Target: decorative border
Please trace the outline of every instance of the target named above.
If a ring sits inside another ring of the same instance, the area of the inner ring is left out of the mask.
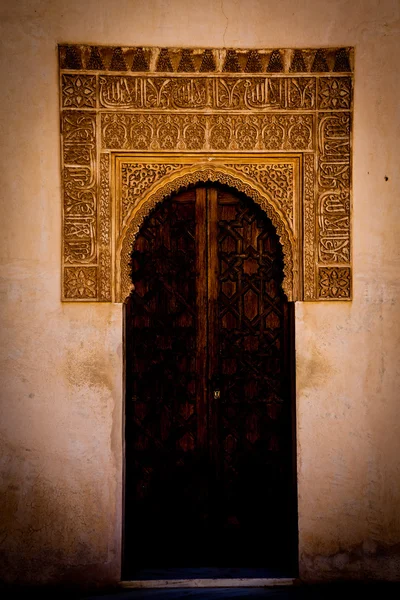
[[[109,71],[155,73],[161,72],[174,73],[274,73],[299,73],[352,72],[353,48],[287,49],[225,49],[181,48],[129,47],[116,47],[73,45],[59,45],[59,52],[61,69],[68,70]]]
[[[59,49],[63,203],[63,282],[62,299],[66,301],[122,301],[129,290],[127,249],[141,221],[164,196],[197,181],[220,181],[244,191],[263,207],[274,223],[281,238],[285,256],[285,290],[290,300],[351,300],[351,153],[353,48],[295,49],[244,49],[148,48],[60,45]],[[292,158],[300,165],[293,180],[288,175]]]

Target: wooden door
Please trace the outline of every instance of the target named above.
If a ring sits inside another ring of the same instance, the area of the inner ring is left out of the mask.
[[[145,222],[134,244],[132,255],[132,279],[135,287],[126,306],[126,479],[124,554],[124,577],[130,577],[136,568],[177,566],[266,567],[283,561],[292,563],[296,553],[296,510],[294,476],[293,389],[293,342],[291,309],[281,289],[283,266],[281,246],[272,223],[252,201],[227,189],[203,185],[175,195],[164,201]]]

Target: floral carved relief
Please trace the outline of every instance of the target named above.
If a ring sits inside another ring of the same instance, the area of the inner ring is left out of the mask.
[[[348,48],[253,50],[141,48],[65,45],[59,47],[60,69],[63,205],[63,300],[123,301],[130,284],[124,278],[123,251],[133,240],[132,233],[154,204],[178,188],[204,181],[219,181],[245,192],[263,207],[279,230],[285,254],[285,291],[292,300],[351,300],[351,184],[352,80],[353,50]]]
[[[121,228],[126,224],[126,220],[129,215],[143,195],[156,181],[176,170],[180,169],[184,166],[180,164],[164,164],[156,163],[152,164],[134,163],[123,163],[121,170],[121,212],[120,216],[121,220],[120,224]]]
[[[130,219],[121,234],[117,246],[117,262],[120,267],[117,278],[117,301],[123,302],[129,295],[132,288],[132,283],[130,277],[130,257],[132,244],[144,220],[158,203],[171,194],[191,185],[201,182],[216,182],[224,184],[244,193],[260,205],[275,226],[283,248],[284,256],[284,275],[283,288],[290,302],[299,296],[298,284],[298,242],[282,210],[268,195],[261,192],[251,179],[235,173],[235,165],[228,164],[211,166],[200,163],[178,171],[174,177],[170,177],[164,184],[152,189],[132,213]]]
[[[85,267],[75,268],[66,267],[64,271],[64,282],[65,296],[67,299],[72,298],[76,298],[84,300],[96,299],[97,289],[97,269],[94,267],[89,268]]]
[[[87,107],[92,108],[96,108],[96,77],[92,75],[80,75],[62,74],[62,97],[63,107],[68,108],[82,108]]]
[[[289,163],[279,163],[277,164],[236,164],[232,165],[233,168],[259,184],[266,192],[273,196],[275,200],[282,210],[286,217],[293,227],[294,193],[294,180],[293,165]]]
[[[314,123],[314,116],[309,114],[291,115],[263,115],[205,115],[145,114],[135,115],[116,112],[112,113],[102,113],[101,118],[102,143],[104,149],[117,150],[145,150],[160,151],[164,150],[181,152],[193,150],[202,151],[251,150],[269,150],[274,151],[289,150],[312,150]]]
[[[351,290],[351,285],[350,268],[346,267],[341,267],[331,268],[321,267],[319,270],[319,279],[318,284],[319,294],[319,298],[328,298],[332,299],[345,300],[350,298]]]
[[[352,81],[350,77],[337,78],[333,77],[331,78],[319,78],[318,103],[318,108],[321,110],[325,110],[350,109],[352,101]]]

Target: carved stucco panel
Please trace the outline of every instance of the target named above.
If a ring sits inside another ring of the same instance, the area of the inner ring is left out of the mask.
[[[224,116],[220,115],[174,114],[128,114],[119,112],[101,113],[101,125],[102,145],[103,149],[141,151],[145,150],[158,151],[251,151],[257,150],[266,151],[306,151],[313,149],[314,125],[315,119],[313,114],[272,114],[232,115]]]
[[[316,78],[302,77],[279,78],[261,76],[249,78],[227,77],[223,78],[217,77],[144,77],[113,75],[99,77],[99,99],[100,107],[105,109],[168,110],[175,111],[208,109],[218,111],[234,110],[255,111],[266,109],[298,109],[307,110],[314,109],[316,105]],[[65,102],[69,103],[71,98],[78,98],[78,104],[86,100],[81,87],[85,86],[87,101],[91,102],[91,89],[95,86],[91,78],[87,80],[70,75],[68,79],[63,80],[63,97]],[[319,103],[330,102],[330,90],[321,89]],[[345,90],[338,92],[338,100],[345,102]],[[342,108],[338,101],[334,108]]]
[[[314,154],[304,154],[304,175],[303,182],[304,186],[303,197],[303,227],[304,231],[303,235],[304,271],[304,300],[312,300],[315,296],[315,231],[316,227],[315,204],[315,190],[314,186],[315,158]]]
[[[197,164],[168,177],[145,196],[141,200],[132,211],[129,221],[121,234],[117,249],[116,260],[117,301],[122,302],[129,296],[132,286],[130,275],[130,256],[133,242],[144,220],[160,201],[171,194],[199,182],[218,182],[229,186],[245,194],[259,204],[275,226],[282,245],[284,256],[284,277],[283,288],[289,300],[297,298],[299,294],[298,285],[298,275],[299,271],[298,260],[298,249],[296,245],[296,240],[290,225],[283,211],[272,198],[266,192],[261,190],[252,180],[234,171],[234,165],[208,165]]]
[[[218,176],[205,169],[197,181],[228,181],[236,181],[273,215],[283,241],[286,228],[295,241],[292,246],[287,242],[285,252],[285,288],[293,300],[351,300],[351,142],[353,95],[353,50],[349,48],[297,49],[200,49],[111,47],[64,45],[59,47],[63,204],[63,301],[121,301],[121,265],[115,260],[121,246],[121,232],[127,229],[137,208],[144,213],[156,201],[155,190],[168,194],[172,180],[178,179],[189,164],[190,155],[207,156],[215,160],[226,154],[231,157]],[[128,160],[125,174],[117,186],[115,160],[122,152],[158,156],[152,167]],[[293,178],[288,163],[267,163],[265,156],[296,154],[301,164],[301,172]]]
[[[101,154],[100,159],[100,174],[99,197],[99,294],[99,299],[103,301],[112,301],[112,209],[110,187],[111,182],[110,173],[110,158],[109,154]]]
[[[129,216],[142,197],[152,186],[157,181],[169,174],[184,167],[182,164],[174,164],[152,163],[144,164],[139,162],[135,163],[124,162],[121,168],[121,193],[119,205],[120,222],[119,225],[122,230]]]

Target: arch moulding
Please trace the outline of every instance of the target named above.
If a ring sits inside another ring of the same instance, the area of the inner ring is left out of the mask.
[[[62,301],[123,302],[130,292],[129,257],[134,239],[143,221],[157,203],[172,193],[200,182],[220,182],[246,194],[261,206],[276,227],[284,252],[284,289],[289,300],[351,300],[351,145],[353,48],[289,49],[225,49],[106,47],[62,44],[59,48],[63,203]]]
[[[251,179],[233,172],[233,169],[221,164],[212,165],[201,163],[188,168],[180,169],[171,176],[164,176],[159,184],[146,193],[132,210],[123,230],[118,244],[115,263],[117,302],[125,302],[132,289],[132,284],[130,276],[130,256],[133,243],[143,222],[159,202],[173,193],[177,192],[191,185],[204,182],[222,183],[244,193],[258,204],[267,215],[274,225],[281,242],[284,256],[284,280],[282,286],[290,302],[299,298],[298,266],[298,250],[291,226],[286,216],[276,203],[271,195],[259,188]],[[290,178],[295,174],[290,171],[291,163],[272,163],[279,166],[280,171],[286,167],[289,173],[286,185],[294,187],[294,182]],[[122,172],[129,165],[123,157],[121,168]],[[246,163],[240,163],[245,169]],[[270,160],[267,165],[271,166]]]

